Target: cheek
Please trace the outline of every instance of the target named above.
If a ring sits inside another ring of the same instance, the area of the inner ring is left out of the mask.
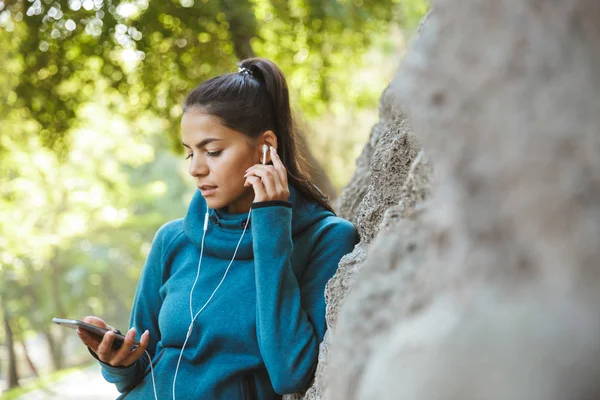
[[[247,162],[247,157],[238,155],[231,153],[223,153],[222,155],[213,159],[211,163],[211,172],[218,177],[222,184],[228,185],[234,182],[242,182],[245,180],[244,176],[246,169],[253,165]]]

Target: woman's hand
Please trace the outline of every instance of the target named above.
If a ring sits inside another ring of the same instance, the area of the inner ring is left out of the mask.
[[[117,350],[111,349],[115,336],[113,332],[117,332],[114,328],[106,324],[102,319],[88,315],[81,320],[85,322],[111,331],[107,332],[102,339],[81,329],[77,329],[77,333],[83,343],[96,353],[100,361],[113,366],[131,366],[137,359],[143,355],[147,347],[149,339],[149,332],[147,331],[140,337],[140,345],[132,351],[131,348],[136,336],[135,328],[131,328],[125,336],[125,340],[121,348]]]
[[[245,187],[252,185],[255,193],[255,197],[254,202],[258,202],[276,200],[288,201],[290,195],[287,178],[287,171],[274,148],[270,146],[270,152],[273,165],[269,165],[257,164],[249,168],[244,176],[246,178]]]

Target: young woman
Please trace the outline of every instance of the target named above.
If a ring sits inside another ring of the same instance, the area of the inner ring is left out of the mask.
[[[335,216],[321,193],[302,173],[305,168],[297,152],[286,81],[279,68],[268,60],[256,58],[242,61],[238,72],[222,75],[206,81],[190,93],[185,103],[181,126],[182,139],[189,161],[189,172],[198,187],[185,218],[166,223],[157,233],[137,288],[131,316],[131,327],[120,350],[111,350],[115,334],[108,332],[101,341],[79,329],[77,334],[101,363],[103,376],[123,393],[120,399],[277,399],[282,394],[302,391],[310,384],[315,371],[320,343],[326,330],[324,288],[333,275],[342,256],[351,251],[358,239],[353,224]],[[112,329],[97,317],[85,317],[85,322]],[[136,349],[131,348],[134,338],[141,342]]]

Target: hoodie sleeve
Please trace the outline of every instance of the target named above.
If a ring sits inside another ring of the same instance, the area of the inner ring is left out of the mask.
[[[315,234],[315,244],[299,283],[292,269],[290,259],[293,250],[292,233],[292,211],[290,203],[276,202],[267,202],[255,204],[252,217],[253,243],[257,297],[257,334],[259,347],[274,389],[279,394],[292,393],[305,390],[314,376],[317,362],[319,345],[323,338],[326,329],[324,289],[327,282],[334,274],[341,258],[352,250],[357,240],[357,235],[352,223],[339,218],[328,218],[332,222],[324,222]]]
[[[154,358],[157,344],[160,339],[160,331],[158,325],[158,315],[163,301],[159,294],[162,283],[163,259],[165,244],[174,232],[169,233],[170,228],[175,224],[171,222],[160,228],[155,236],[147,259],[143,269],[136,289],[129,326],[136,328],[136,337],[138,341],[145,330],[149,330],[150,334],[149,343],[146,351]],[[114,367],[100,361],[102,369],[102,374],[107,381],[115,384],[118,392],[124,392],[136,386],[142,379],[149,364],[148,356],[145,352],[135,363],[127,367]]]

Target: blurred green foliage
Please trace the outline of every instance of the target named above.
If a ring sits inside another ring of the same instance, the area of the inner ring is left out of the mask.
[[[235,70],[237,60],[256,55],[273,59],[286,74],[297,114],[307,123],[309,141],[322,147],[320,156],[354,145],[351,138],[324,128],[330,120],[354,121],[351,115],[374,109],[388,76],[362,74],[365,65],[386,62],[372,54],[373,46],[390,52],[390,26],[398,25],[411,31],[427,10],[426,0],[90,0],[0,0],[0,123],[0,317],[9,324],[0,333],[0,344],[10,335],[18,342],[33,333],[42,333],[48,341],[55,367],[62,368],[64,331],[50,326],[53,316],[76,318],[91,314],[102,316],[114,326],[127,327],[128,312],[138,277],[153,236],[160,224],[184,214],[192,187],[186,184],[177,127],[185,94],[205,78]],[[338,159],[326,163],[337,184],[347,176],[348,163]]]
[[[348,87],[354,69],[374,37],[386,31],[391,21],[401,21],[412,27],[425,10],[424,0],[355,0],[351,1],[293,0],[204,0],[158,1],[140,0],[116,2],[111,0],[57,0],[5,1],[0,25],[11,34],[10,75],[21,74],[7,99],[7,106],[32,110],[31,117],[40,124],[38,132],[42,144],[65,156],[68,148],[71,128],[75,122],[77,107],[102,95],[117,95],[126,98],[129,111],[132,115],[151,109],[155,114],[173,121],[180,115],[183,96],[196,84],[209,77],[234,70],[236,61],[254,55],[266,56],[276,61],[285,72],[302,113],[314,114],[323,113],[333,92],[349,92],[350,100],[361,103],[360,95]]]

